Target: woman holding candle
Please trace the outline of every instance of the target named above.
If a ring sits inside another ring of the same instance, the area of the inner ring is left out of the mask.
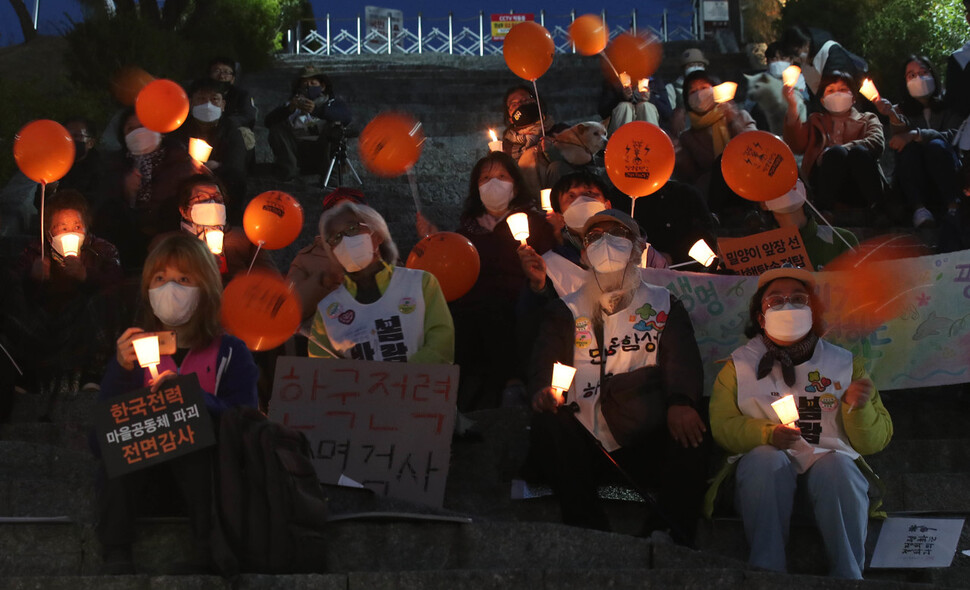
[[[710,518],[718,489],[733,486],[735,508],[741,514],[750,548],[749,565],[776,571],[786,571],[785,551],[793,508],[812,513],[823,538],[832,577],[862,579],[868,515],[878,510],[878,503],[870,504],[868,493],[872,472],[861,457],[882,450],[889,443],[893,430],[891,419],[861,362],[849,352],[822,339],[821,307],[815,293],[815,279],[809,271],[785,266],[762,274],[749,308],[748,343],[734,351],[714,383],[710,404],[710,424],[715,441],[732,454],[707,493],[706,514]],[[781,424],[771,404],[789,393],[796,397],[800,418],[794,427]],[[795,503],[796,491],[806,494],[810,504]]]
[[[815,191],[817,208],[831,211],[836,205],[861,207],[873,209],[884,204],[884,179],[878,160],[884,146],[883,126],[875,113],[862,113],[854,108],[856,86],[849,74],[836,71],[821,77],[819,92],[823,111],[812,113],[804,123],[798,117],[799,102],[793,89],[787,86],[782,89],[788,105],[785,122],[784,139],[795,154],[804,154],[801,169],[804,177],[809,179]]]
[[[169,377],[194,373],[198,378],[209,414],[216,420],[230,407],[257,407],[257,368],[249,351],[242,341],[223,332],[219,322],[222,284],[213,256],[200,240],[183,233],[165,237],[150,253],[145,263],[141,279],[142,326],[129,328],[118,338],[116,357],[109,362],[101,387],[101,402],[143,387],[157,388]],[[202,449],[148,469],[109,480],[101,470],[98,500],[99,520],[96,532],[104,548],[105,573],[131,573],[131,553],[137,502],[147,487],[174,480],[185,498],[194,533],[199,567],[208,566],[208,536],[210,528],[211,492],[211,451]],[[159,379],[152,379],[149,369],[140,368],[132,341],[142,336],[145,331],[172,331],[176,333],[177,351],[173,356],[161,356]]]

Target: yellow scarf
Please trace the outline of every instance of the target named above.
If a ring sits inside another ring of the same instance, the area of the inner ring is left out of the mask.
[[[691,127],[693,129],[703,129],[710,128],[713,144],[715,158],[721,154],[731,138],[726,119],[723,112],[719,109],[715,107],[704,115],[700,115],[692,111],[688,111]]]

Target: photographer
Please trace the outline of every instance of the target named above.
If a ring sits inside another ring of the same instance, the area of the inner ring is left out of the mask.
[[[346,125],[352,120],[349,107],[343,100],[336,98],[330,79],[314,66],[307,66],[293,83],[291,97],[287,103],[271,111],[264,120],[269,132],[269,143],[274,155],[276,173],[281,180],[291,180],[300,174],[323,174],[338,146]]]

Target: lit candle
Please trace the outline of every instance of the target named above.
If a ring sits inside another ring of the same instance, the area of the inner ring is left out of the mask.
[[[733,100],[737,89],[737,83],[729,81],[713,87],[714,95],[714,99],[716,103],[724,103]]]
[[[707,243],[702,238],[693,245],[689,251],[689,256],[706,267],[708,267],[713,263],[716,258],[716,254],[711,249]]]
[[[860,88],[859,92],[869,100],[873,102],[878,101],[880,97],[879,93],[871,79],[866,78],[863,82]]]
[[[529,225],[527,213],[519,212],[508,216],[507,221],[512,234],[515,239],[520,241],[521,245],[526,245],[529,235]]]
[[[159,342],[157,334],[150,334],[150,335],[137,338],[132,340],[137,359],[140,367],[149,369],[153,380],[158,378],[157,366],[160,362]]]
[[[792,427],[799,417],[796,405],[793,396],[789,394],[770,404],[778,417],[781,424]]]
[[[540,194],[541,207],[546,213],[553,211],[553,208],[551,204],[551,189],[541,189]]]
[[[650,246],[647,242],[641,256],[641,265],[640,263],[641,268],[648,268],[648,257]]]
[[[201,139],[197,138],[189,138],[189,153],[192,158],[203,163],[207,161],[213,148],[208,143]]]
[[[212,229],[205,229],[205,241],[210,251],[215,255],[221,254],[223,250],[224,232],[219,229],[212,228]]]
[[[82,236],[80,234],[72,233],[61,234],[60,238],[63,250],[63,255],[65,258],[74,256],[78,256]]]
[[[560,403],[562,403],[565,393],[570,388],[576,372],[576,368],[565,365],[558,362],[554,364],[552,380],[552,388],[557,392]]]
[[[638,91],[641,93],[645,93],[649,91],[649,78],[644,78],[639,80],[638,85]]]
[[[623,87],[626,88],[631,86],[631,77],[628,73],[624,71],[619,74],[619,79]]]
[[[490,152],[502,151],[502,141],[498,140],[497,136],[494,129],[489,129],[489,133],[491,140],[488,145]]]
[[[783,84],[788,87],[794,88],[801,74],[801,69],[796,65],[791,65],[782,72]]]

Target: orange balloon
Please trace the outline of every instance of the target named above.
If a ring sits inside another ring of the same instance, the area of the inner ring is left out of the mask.
[[[15,135],[13,150],[16,163],[25,176],[39,183],[50,183],[60,179],[72,168],[75,156],[75,146],[71,136],[63,126],[53,120],[41,119],[27,124]]]
[[[423,239],[415,245],[407,259],[406,267],[423,270],[430,273],[436,277],[447,301],[453,301],[465,295],[476,282],[480,271],[480,257],[476,248],[465,236],[451,232],[438,232]]]
[[[401,175],[417,162],[421,154],[425,138],[421,124],[408,114],[396,112],[385,112],[378,115],[367,124],[360,134],[358,144],[361,157],[366,167],[374,174],[384,177],[393,177]]]
[[[533,81],[539,78],[548,70],[552,63],[555,50],[555,44],[549,32],[541,25],[533,21],[526,21],[515,25],[510,29],[503,42],[503,55],[507,65],[514,74],[527,80]]]
[[[609,40],[609,31],[600,17],[594,14],[585,14],[575,19],[568,29],[570,38],[579,53],[588,56],[596,55],[605,49]]]
[[[651,194],[657,191],[669,180],[674,168],[675,154],[673,144],[665,132],[658,126],[642,121],[633,121],[622,126],[613,133],[607,144],[605,154],[605,166],[609,177],[617,189],[634,198]]]
[[[189,100],[183,88],[175,82],[165,79],[157,79],[144,86],[138,94],[135,103],[136,114],[140,122],[147,128],[160,133],[168,133],[180,127],[185,121],[189,113]]]
[[[794,187],[798,176],[797,163],[789,146],[777,136],[765,131],[756,130],[742,133],[733,138],[724,149],[721,160],[721,168],[724,180],[735,193],[746,199],[753,201],[767,201],[784,195]]]
[[[618,73],[626,72],[635,86],[640,79],[649,78],[655,73],[659,66],[663,57],[662,43],[652,33],[642,33],[635,35],[628,33],[622,33],[613,39],[605,51],[605,56],[613,66],[612,69],[605,59],[601,65],[605,77],[613,83],[619,85]]]
[[[222,324],[229,333],[243,340],[249,349],[257,351],[271,349],[281,345],[293,335],[299,327],[301,319],[301,305],[298,297],[281,276],[264,271],[255,271],[248,274],[239,274],[225,287],[222,300],[221,315]]]
[[[303,227],[304,215],[302,207],[296,199],[285,192],[272,190],[264,192],[253,198],[245,209],[243,221],[244,231],[251,242],[259,245],[264,249],[273,250],[286,247],[298,237]]]
[[[118,70],[112,78],[111,85],[111,92],[120,103],[127,106],[134,105],[137,97],[141,90],[150,83],[156,79],[153,76],[141,68],[133,66],[125,66]]]

